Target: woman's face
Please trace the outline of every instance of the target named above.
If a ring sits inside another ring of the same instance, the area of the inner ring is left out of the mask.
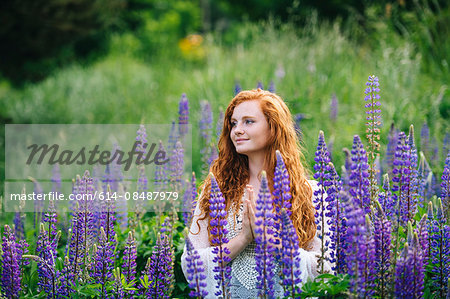
[[[231,128],[230,137],[238,153],[246,155],[260,154],[265,152],[267,144],[270,134],[269,125],[262,111],[258,100],[249,100],[251,101],[246,101],[236,106],[231,117]]]

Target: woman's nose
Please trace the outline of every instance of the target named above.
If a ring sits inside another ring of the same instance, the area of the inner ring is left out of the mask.
[[[239,124],[237,124],[234,131],[236,135],[238,135],[243,134],[243,130],[241,125]]]

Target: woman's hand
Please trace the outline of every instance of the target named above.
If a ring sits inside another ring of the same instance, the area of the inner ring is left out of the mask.
[[[246,195],[244,199],[244,209],[243,218],[242,233],[248,243],[254,240],[255,236],[255,209],[256,205],[253,187],[250,185],[246,185]]]

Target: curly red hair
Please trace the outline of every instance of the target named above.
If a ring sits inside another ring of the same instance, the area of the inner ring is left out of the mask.
[[[235,216],[238,212],[239,204],[243,195],[244,190],[249,178],[248,160],[247,156],[237,153],[230,137],[231,127],[231,117],[236,106],[246,101],[255,100],[259,101],[261,109],[264,114],[269,125],[270,134],[268,142],[268,148],[264,163],[268,167],[267,175],[271,192],[273,192],[273,180],[276,163],[276,150],[280,151],[284,160],[291,181],[291,209],[292,213],[291,218],[296,229],[300,246],[305,249],[316,234],[316,227],[314,215],[315,211],[311,198],[313,193],[311,187],[307,182],[307,171],[303,165],[304,157],[302,153],[302,148],[298,141],[291,113],[285,103],[278,95],[259,89],[254,90],[242,91],[233,98],[225,113],[223,127],[218,144],[219,156],[213,163],[210,170],[214,175],[225,198],[227,212],[231,205],[235,207]],[[203,189],[199,202],[200,208],[204,213],[204,217],[198,220],[209,219],[209,201],[211,185],[209,175],[200,188]],[[208,223],[208,232],[210,243],[212,238],[210,231],[211,227]]]

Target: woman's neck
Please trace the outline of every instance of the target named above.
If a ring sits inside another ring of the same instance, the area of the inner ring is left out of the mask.
[[[250,155],[252,156],[248,156],[249,174],[250,178],[249,179],[250,184],[255,181],[259,181],[259,176],[262,170],[266,170],[264,168],[264,155]]]

